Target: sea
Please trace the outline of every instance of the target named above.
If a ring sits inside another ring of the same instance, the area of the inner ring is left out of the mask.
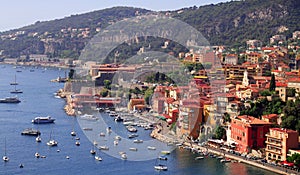
[[[92,175],[96,174],[115,175],[131,175],[138,174],[151,175],[160,174],[183,175],[218,175],[222,174],[229,175],[270,175],[275,173],[241,163],[221,163],[218,159],[207,157],[200,160],[194,160],[198,155],[184,149],[179,149],[152,139],[149,135],[151,130],[145,130],[142,128],[138,128],[138,137],[134,139],[144,140],[144,143],[133,143],[133,141],[127,138],[128,132],[123,124],[115,122],[107,113],[101,113],[94,111],[93,115],[97,117],[97,120],[87,120],[79,116],[75,117],[71,117],[66,114],[64,110],[65,100],[56,97],[55,93],[58,89],[63,88],[64,84],[49,81],[55,79],[59,76],[64,77],[68,70],[64,69],[48,67],[19,66],[0,64],[0,98],[15,96],[9,92],[15,88],[9,84],[15,80],[20,84],[16,87],[24,92],[17,95],[21,102],[17,104],[8,104],[0,103],[0,152],[1,156],[5,154],[11,159],[7,162],[1,161],[0,166],[0,175],[15,175],[19,174],[30,175],[62,175],[71,174]],[[25,128],[33,128],[41,131],[42,142],[37,143],[34,136],[25,136],[20,134]],[[37,116],[50,116],[56,119],[54,124],[34,124],[30,121]],[[172,153],[166,155],[167,161],[158,160],[161,150],[168,150]],[[45,143],[51,138],[59,142],[57,147],[50,147]],[[168,171],[158,171],[153,168],[158,164],[163,164],[168,167]],[[89,151],[95,147],[97,154],[103,161],[97,161]],[[118,141],[118,146],[112,143],[116,135],[119,135],[122,139]],[[126,160],[121,159],[119,152],[126,152],[128,159]],[[38,152],[46,158],[37,158],[33,155]],[[99,146],[107,146],[109,150],[99,150]],[[157,147],[157,150],[148,150],[147,146]],[[74,137],[69,133],[73,130],[78,134]],[[108,126],[113,130],[110,134],[106,130]],[[76,140],[80,142],[80,146],[75,145]],[[100,136],[101,131],[106,136]],[[129,150],[137,147],[136,151]],[[23,168],[19,168],[22,163]]]

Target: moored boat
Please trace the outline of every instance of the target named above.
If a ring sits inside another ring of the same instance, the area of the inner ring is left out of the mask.
[[[16,97],[7,97],[3,99],[0,99],[0,103],[20,103],[21,101]]]
[[[37,124],[41,124],[54,123],[55,119],[50,116],[46,116],[48,117],[37,117],[32,120],[32,123]]]
[[[166,170],[168,169],[167,166],[160,164],[153,167],[157,170],[167,171]]]
[[[24,130],[23,130],[21,134],[22,135],[26,135],[37,136],[41,134],[39,130],[36,130],[32,128],[28,128]]]

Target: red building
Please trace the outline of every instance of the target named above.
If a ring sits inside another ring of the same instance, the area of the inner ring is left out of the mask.
[[[271,125],[271,123],[261,120],[251,116],[243,115],[244,116],[233,117],[231,121],[231,139],[235,141],[237,143],[236,148],[237,151],[241,152],[245,152],[249,153],[252,149],[264,148],[266,139],[265,135],[269,132],[269,129]]]

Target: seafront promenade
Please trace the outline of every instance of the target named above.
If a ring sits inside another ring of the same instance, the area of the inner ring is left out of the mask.
[[[235,160],[240,163],[244,163],[247,164],[260,168],[271,171],[275,173],[286,175],[299,174],[300,174],[299,172],[285,168],[286,167],[280,167],[273,165],[245,158],[245,157],[235,155],[230,153],[223,150],[222,150],[207,146],[201,146],[195,143],[187,142],[183,141],[181,147],[188,147],[192,149],[193,150],[202,150],[200,151],[211,153],[219,156],[223,156],[224,158],[228,158],[234,160]],[[170,137],[170,134],[163,134],[161,133],[166,133],[166,131],[162,131],[162,127],[157,127],[152,131],[151,136],[152,137],[159,140],[163,142],[169,143],[178,142],[177,138],[173,136]]]

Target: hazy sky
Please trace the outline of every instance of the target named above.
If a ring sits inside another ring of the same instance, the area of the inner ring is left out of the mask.
[[[0,16],[0,31],[4,31],[20,27],[31,24],[37,21],[42,21],[62,18],[74,14],[81,14],[87,12],[93,11],[115,6],[127,6],[140,7],[148,9],[157,11],[162,10],[168,10],[181,9],[179,8],[194,6],[194,5],[199,6],[210,4],[215,4],[220,2],[224,2],[227,0],[46,0],[0,0],[1,5]]]

